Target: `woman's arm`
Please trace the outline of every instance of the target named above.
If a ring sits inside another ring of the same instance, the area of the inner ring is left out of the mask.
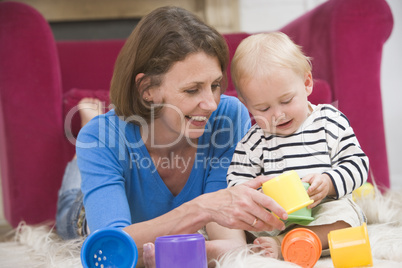
[[[150,242],[154,242],[158,236],[173,234],[179,234],[194,233],[209,223],[215,223],[230,229],[237,229],[253,231],[270,231],[274,229],[284,230],[284,223],[268,212],[266,208],[278,215],[283,219],[287,219],[287,215],[283,208],[269,197],[256,190],[268,179],[261,176],[247,183],[200,196],[163,215],[149,221],[133,224],[123,229],[132,236],[139,250],[139,268],[143,265],[142,255],[143,251],[143,244]],[[225,239],[231,234],[233,230],[228,230],[227,232],[219,233],[213,227],[214,225],[208,224],[208,231],[211,231],[212,239]],[[221,253],[215,249],[215,253],[210,252],[208,253],[218,255]],[[235,237],[240,246],[241,236],[238,241]],[[255,218],[258,221],[253,225]]]

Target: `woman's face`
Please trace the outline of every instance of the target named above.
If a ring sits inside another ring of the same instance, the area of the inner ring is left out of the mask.
[[[201,52],[188,55],[183,61],[176,62],[164,76],[162,83],[158,88],[150,89],[148,93],[151,100],[155,105],[162,104],[163,108],[160,115],[153,123],[155,135],[162,135],[172,142],[172,139],[178,141],[184,137],[190,139],[195,139],[200,137],[204,132],[208,120],[212,112],[216,110],[220,100],[221,89],[220,85],[223,74],[218,59]]]

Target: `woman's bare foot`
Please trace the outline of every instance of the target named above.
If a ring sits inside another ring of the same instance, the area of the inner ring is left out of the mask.
[[[78,104],[78,109],[80,114],[81,120],[81,126],[83,126],[87,124],[91,119],[99,115],[104,113],[104,108],[101,101],[99,99],[93,98],[83,98]]]
[[[258,252],[262,252],[264,256],[269,257],[276,259],[282,259],[281,247],[281,243],[283,238],[277,237],[259,237],[254,240],[254,245],[258,246],[255,250]]]

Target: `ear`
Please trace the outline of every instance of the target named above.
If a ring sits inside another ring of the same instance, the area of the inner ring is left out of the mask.
[[[304,77],[305,81],[304,80],[305,89],[308,97],[312,92],[313,90],[313,81],[311,72],[309,72],[305,74],[305,79]]]
[[[145,77],[144,79],[145,74],[144,73],[140,73],[136,75],[135,80],[135,81],[137,85],[137,90],[139,91],[139,95],[143,98],[143,100],[147,102],[151,102],[153,99],[152,100],[152,95],[149,89],[147,89],[147,86],[149,82],[149,78]]]

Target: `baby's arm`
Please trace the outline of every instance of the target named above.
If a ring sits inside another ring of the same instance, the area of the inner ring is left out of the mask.
[[[330,178],[334,187],[335,192],[334,195],[336,199],[351,193],[367,181],[368,176],[369,162],[368,158],[361,148],[356,137],[351,127],[348,127],[338,139],[336,146],[333,145],[331,155],[332,169],[325,172]]]
[[[348,120],[345,115],[340,112],[333,107],[329,106],[324,106],[328,109],[325,109],[324,114],[327,119],[325,126],[330,159],[332,168],[323,173],[327,174],[330,177],[335,191],[334,196],[336,198],[340,198],[350,193],[367,181],[368,176],[369,162],[368,158],[361,148],[358,141]]]

